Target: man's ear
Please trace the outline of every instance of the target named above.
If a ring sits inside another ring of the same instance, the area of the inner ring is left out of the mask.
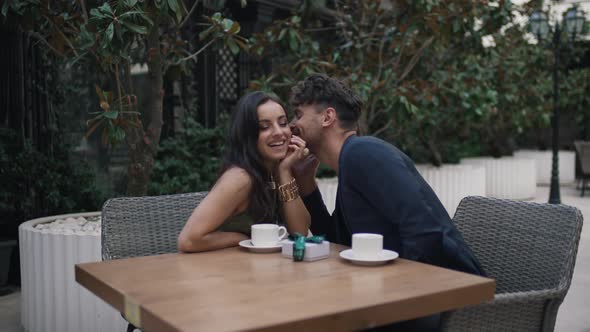
[[[334,124],[337,120],[336,110],[332,107],[329,107],[324,110],[323,117],[322,126],[324,127],[328,127]]]

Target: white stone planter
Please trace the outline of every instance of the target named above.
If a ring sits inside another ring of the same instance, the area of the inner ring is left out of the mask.
[[[531,199],[535,197],[536,191],[536,165],[534,160],[530,159],[510,157],[495,158],[489,157],[477,157],[473,158],[465,158],[461,160],[461,164],[468,165],[480,165],[485,167],[486,171],[486,196],[500,198],[523,200]]]
[[[537,174],[536,180],[538,184],[546,185],[550,184],[552,163],[552,151],[530,150],[518,150],[513,155],[517,158],[535,159]],[[570,184],[575,182],[575,175],[576,159],[575,152],[571,151],[560,150],[558,154],[559,162],[559,180],[560,184]]]
[[[485,196],[486,190],[486,183],[485,170],[483,166],[461,165],[444,165],[441,167],[435,167],[431,165],[416,165],[417,169],[433,189],[443,204],[449,215],[453,216],[457,206],[462,198],[474,195]],[[338,185],[338,179],[336,178],[318,179],[316,181],[326,206],[329,212],[332,213],[335,207],[336,194]]]
[[[19,227],[21,278],[21,322],[26,331],[36,332],[103,331],[125,331],[127,323],[116,310],[75,282],[75,264],[101,260],[101,241],[99,232],[71,229],[59,230],[35,228],[38,224],[49,223],[59,219],[86,217],[95,218],[100,217],[100,212],[92,212],[46,217],[23,222]]]
[[[316,179],[317,184],[320,191],[322,195],[322,197],[327,209],[330,214],[334,211],[335,207],[335,203],[337,190],[338,186],[338,177],[328,178]]]
[[[452,218],[460,201],[467,196],[485,196],[486,192],[486,184],[485,167],[477,165],[452,165],[451,164],[438,167],[430,165],[415,165],[418,171],[435,192],[443,205]]]

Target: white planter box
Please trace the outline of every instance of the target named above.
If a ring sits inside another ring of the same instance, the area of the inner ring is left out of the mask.
[[[316,182],[321,193],[322,197],[327,209],[330,214],[334,211],[335,207],[335,203],[337,190],[338,186],[338,177],[328,178],[316,179]]]
[[[476,165],[452,165],[450,164],[437,167],[430,165],[415,165],[418,171],[434,191],[451,217],[453,216],[460,201],[467,196],[485,196],[486,192],[486,184],[485,167]]]
[[[101,212],[91,212],[47,217],[27,221],[19,226],[21,277],[21,322],[26,331],[37,332],[102,331],[106,332],[125,331],[127,323],[117,311],[81,286],[75,280],[75,264],[101,260],[101,241],[99,233],[87,234],[70,231],[60,234],[47,230],[39,230],[35,225],[69,217],[99,217]]]
[[[486,190],[486,183],[485,170],[483,166],[460,165],[444,165],[441,167],[435,167],[431,165],[415,165],[420,173],[433,189],[443,204],[449,215],[453,216],[457,206],[462,198],[474,195],[485,196]],[[332,213],[335,207],[336,194],[338,185],[338,178],[329,178],[327,179],[316,179],[317,184],[329,212]]]
[[[461,160],[461,164],[468,165],[477,165],[484,166],[486,171],[486,196],[500,198],[523,200],[531,199],[535,197],[536,191],[536,165],[535,160],[522,158],[508,157],[497,158],[487,157],[478,157],[474,158],[465,158]]]
[[[523,158],[532,159],[536,161],[537,176],[536,180],[537,184],[550,185],[552,162],[552,151],[528,150],[519,150],[514,153],[514,156],[518,158]],[[559,180],[560,184],[570,184],[575,182],[575,173],[576,159],[575,152],[571,151],[560,150],[558,153]]]

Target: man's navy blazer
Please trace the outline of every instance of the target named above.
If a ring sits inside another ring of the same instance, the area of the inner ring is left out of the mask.
[[[329,241],[350,246],[353,233],[377,233],[383,235],[384,248],[398,252],[400,257],[474,274],[485,275],[483,269],[455,226],[437,196],[416,169],[411,159],[392,145],[377,138],[365,136],[359,137],[354,135],[345,140],[339,157],[338,186],[335,211],[332,216],[328,213],[318,189],[303,199],[312,217],[311,230],[316,235],[324,234]]]

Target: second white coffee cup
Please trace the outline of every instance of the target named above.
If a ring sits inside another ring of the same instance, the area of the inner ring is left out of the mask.
[[[258,247],[269,246],[277,245],[279,241],[285,239],[288,235],[287,229],[285,227],[274,224],[256,224],[251,226],[251,241],[253,245]]]
[[[360,258],[369,259],[378,257],[381,253],[383,249],[383,236],[379,234],[367,233],[357,233],[352,235],[352,251],[354,256]]]

